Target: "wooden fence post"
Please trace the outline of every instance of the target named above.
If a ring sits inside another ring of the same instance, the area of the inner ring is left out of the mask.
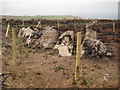
[[[9,28],[10,28],[10,24],[8,22],[6,33],[6,38],[8,36]]]
[[[115,32],[115,22],[113,22],[113,32]]]
[[[76,52],[76,59],[75,72],[75,81],[79,80],[78,79],[79,69],[80,58],[81,46],[81,32],[77,32],[77,41],[76,45],[77,43]]]
[[[42,27],[41,22],[40,20],[40,29]]]
[[[41,22],[40,20],[36,26],[37,27],[39,27],[39,25],[41,29]]]
[[[13,52],[13,63],[15,67],[17,63],[16,61],[17,59],[16,52],[16,33],[15,28],[12,28],[12,40]]]

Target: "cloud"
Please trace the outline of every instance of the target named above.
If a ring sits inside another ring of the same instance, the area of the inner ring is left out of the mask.
[[[6,1],[2,2],[2,11],[4,12],[0,13],[0,14],[7,15],[71,15],[78,16],[86,18],[117,18],[118,12],[118,3],[116,2],[80,2],[80,0],[39,0],[39,3],[38,0],[34,0],[34,2],[30,0],[28,1],[29,0],[24,0],[26,2],[23,2],[23,0],[11,0],[13,1],[9,2],[5,0]]]

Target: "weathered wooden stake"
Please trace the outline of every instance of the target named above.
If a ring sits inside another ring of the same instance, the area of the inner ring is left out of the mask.
[[[8,36],[9,28],[10,28],[10,24],[8,22],[6,33],[6,38]]]
[[[17,61],[16,50],[16,33],[15,28],[12,28],[12,40],[13,52],[13,63],[15,67],[17,63],[16,59]]]
[[[36,27],[40,27],[41,29],[41,21],[39,21],[37,25],[36,26]]]
[[[113,22],[113,32],[115,32],[115,22]]]
[[[59,30],[59,21],[57,21],[58,24],[57,25]]]
[[[77,32],[77,41],[76,54],[76,59],[75,72],[75,81],[79,80],[78,79],[79,69],[80,58],[81,46],[81,32]]]

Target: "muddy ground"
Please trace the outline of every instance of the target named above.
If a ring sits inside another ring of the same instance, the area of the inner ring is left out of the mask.
[[[86,88],[114,88],[118,87],[118,53],[119,43],[116,41],[115,43],[113,40],[111,44],[110,42],[107,46],[112,48],[112,52],[113,56],[112,58],[107,58],[107,57],[100,59],[95,59],[86,57],[82,57],[80,60],[80,70],[78,82],[75,84],[74,80],[75,62],[75,55],[68,57],[63,57],[59,55],[58,56],[58,52],[51,49],[44,50],[41,48],[34,49],[23,46],[18,43],[17,44],[17,66],[14,66],[12,59],[12,44],[11,37],[10,33],[8,37],[5,37],[5,33],[3,31],[2,38],[2,44],[3,42],[2,49],[2,61],[3,81],[3,87],[8,88],[71,88],[75,87]],[[105,39],[109,42],[112,40],[110,39]],[[104,38],[100,38],[104,41],[105,41]],[[19,40],[17,37],[17,41],[19,42]]]

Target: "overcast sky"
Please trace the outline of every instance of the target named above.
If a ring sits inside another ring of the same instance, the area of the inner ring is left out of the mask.
[[[117,19],[118,17],[118,2],[119,0],[87,0],[1,0],[0,2],[0,6],[1,10],[0,15],[26,15],[30,16],[39,15],[69,15],[78,16],[82,18],[102,18]]]

